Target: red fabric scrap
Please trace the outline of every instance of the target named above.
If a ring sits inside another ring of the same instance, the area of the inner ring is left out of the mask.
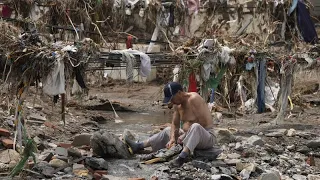
[[[129,49],[133,47],[132,44],[132,36],[128,36],[127,39],[126,44],[126,48]]]
[[[189,76],[189,86],[188,91],[191,92],[197,92],[197,83],[196,78],[194,73],[191,73]]]

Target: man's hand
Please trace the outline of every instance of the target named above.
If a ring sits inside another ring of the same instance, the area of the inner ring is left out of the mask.
[[[166,145],[167,149],[169,149],[175,144],[175,140],[170,140]]]

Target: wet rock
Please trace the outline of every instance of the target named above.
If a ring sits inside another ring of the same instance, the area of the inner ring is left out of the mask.
[[[287,131],[286,129],[279,129],[275,131],[270,133],[265,134],[265,136],[270,137],[281,137],[285,135]]]
[[[55,168],[58,168],[66,166],[68,164],[64,161],[59,159],[53,159],[49,162],[50,166],[51,166]]]
[[[73,171],[72,167],[66,167],[64,170],[65,173],[68,174],[72,173],[72,169]]]
[[[269,163],[269,165],[274,166],[278,166],[280,163],[279,159],[275,157],[272,157]]]
[[[286,147],[289,151],[293,151],[295,149],[295,145],[290,145]]]
[[[99,131],[94,134],[91,138],[91,143],[90,143],[93,150],[93,154],[99,156],[103,158],[127,158],[131,157],[131,155],[128,149],[126,144],[119,140],[119,138],[115,135],[106,131]]]
[[[33,139],[36,144],[38,145],[43,141],[37,136],[35,136]]]
[[[310,140],[308,143],[307,141],[307,147],[312,148],[319,148],[320,146],[320,138],[314,140]]]
[[[244,169],[246,169],[250,171],[251,172],[255,172],[256,168],[256,165],[252,163],[240,163],[242,162],[236,164],[236,170],[240,172],[241,171]]]
[[[85,161],[86,165],[87,165],[93,169],[98,170],[106,170],[108,169],[108,165],[107,161],[106,161],[102,158],[89,157],[85,159]]]
[[[311,138],[315,136],[311,134],[311,133],[303,131],[297,131],[296,134],[298,136],[306,139],[310,139]]]
[[[244,148],[243,147],[241,143],[239,142],[237,142],[235,146],[235,150],[239,151],[243,151]]]
[[[281,146],[276,145],[272,146],[267,144],[265,146],[265,150],[270,153],[281,154],[285,151],[284,150]]]
[[[307,180],[307,177],[302,175],[301,175],[296,174],[291,177],[295,180]]]
[[[247,149],[243,150],[242,155],[242,157],[246,158],[253,157],[256,155],[256,151],[254,149],[250,148],[251,149]]]
[[[225,159],[224,162],[228,165],[236,165],[236,164],[241,162],[241,160],[239,159]]]
[[[265,134],[263,132],[259,132],[258,135],[259,136],[263,136]]]
[[[281,180],[281,176],[280,176],[279,172],[269,172],[265,173],[261,174],[261,176],[257,179],[260,180]]]
[[[194,167],[192,166],[191,165],[186,163],[186,164],[183,165],[183,169],[187,171],[189,171]]]
[[[53,158],[54,154],[51,152],[46,151],[44,152],[39,156],[39,160],[48,162]]]
[[[292,137],[296,135],[296,130],[294,129],[289,129],[287,133],[288,138],[289,137]]]
[[[267,155],[262,157],[261,156],[261,160],[268,163],[271,161],[271,156]]]
[[[214,147],[213,148],[206,150],[195,150],[194,152],[194,156],[196,159],[207,160],[211,161],[216,159],[217,158],[220,153],[221,155],[222,150],[220,148]]]
[[[44,161],[42,161],[38,163],[33,167],[32,171],[33,170],[42,174],[46,176],[47,177],[52,177],[53,175],[53,173],[55,169],[52,167],[51,167],[49,163]]]
[[[72,144],[72,145],[76,147],[85,145],[90,146],[90,140],[92,136],[92,134],[84,133],[80,134],[75,136],[73,141]]]
[[[107,119],[102,116],[93,116],[92,115],[91,120],[96,122],[100,124],[106,123],[107,121]]]
[[[82,157],[80,150],[78,148],[72,147],[74,148],[70,148],[66,151],[68,152],[68,156],[69,156],[73,157],[78,158]]]
[[[216,131],[217,137],[217,141],[222,144],[225,144],[235,142],[235,137],[232,133],[232,132],[227,129],[219,129]]]
[[[216,174],[220,172],[219,171],[216,167],[211,167],[210,170],[212,174]]]
[[[193,159],[192,164],[194,167],[209,171],[211,170],[211,166],[208,164],[202,161],[194,160]]]
[[[52,148],[57,148],[58,146],[56,144],[52,143],[48,143],[48,146]]]
[[[227,146],[230,148],[234,148],[236,144],[235,143],[231,143]]]
[[[243,169],[240,173],[240,177],[245,180],[249,179],[250,177],[251,171],[247,170],[248,169]]]
[[[306,146],[302,146],[298,148],[297,151],[298,152],[299,152],[303,154],[307,154],[312,150]]]
[[[251,136],[248,140],[247,138],[247,143],[254,146],[259,145],[259,146],[263,146],[264,145],[264,141],[258,136],[255,135]]]
[[[128,180],[128,178],[120,177],[118,177],[110,175],[103,175],[101,179],[102,180]]]
[[[232,180],[234,179],[230,176],[225,174],[222,174],[218,175],[212,175],[211,178],[213,180]]]
[[[226,156],[230,159],[237,159],[241,157],[241,155],[236,153],[232,153],[230,154],[229,154]]]
[[[227,168],[223,167],[219,167],[219,168],[223,174],[231,175],[232,174],[230,170]]]
[[[226,163],[220,160],[215,160],[217,161],[212,161],[211,164],[212,167],[225,167],[228,165]]]
[[[281,180],[294,180],[288,176],[282,175],[281,178]]]
[[[308,180],[320,180],[320,175],[312,175],[310,174],[307,176]]]
[[[67,157],[68,155],[68,150],[64,148],[60,147],[57,147],[55,150],[55,154],[60,156],[64,156]]]

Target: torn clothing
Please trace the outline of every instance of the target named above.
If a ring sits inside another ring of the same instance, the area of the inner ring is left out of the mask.
[[[216,143],[216,138],[213,133],[212,130],[207,130],[197,123],[193,123],[188,131],[185,134],[181,128],[179,132],[180,137],[179,137],[182,141],[183,145],[189,149],[191,153],[193,153],[195,149],[209,149],[213,147]],[[171,129],[172,128],[168,127],[162,131],[154,135],[148,139],[153,151],[155,152],[166,147],[166,145],[170,140],[170,135]]]

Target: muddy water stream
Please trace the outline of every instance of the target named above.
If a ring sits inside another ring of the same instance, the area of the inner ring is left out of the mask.
[[[124,122],[120,123],[110,122],[104,125],[107,130],[116,134],[122,134],[125,129],[127,129],[131,131],[139,140],[141,140],[148,137],[153,129],[154,124],[155,125],[159,125],[171,122],[172,114],[166,111],[161,112],[140,113],[130,112],[117,112],[117,113],[123,121]]]
[[[167,112],[166,113],[162,112],[140,113],[129,113],[117,112],[120,117],[124,122],[122,123],[109,122],[103,125],[109,131],[119,135],[122,134],[125,129],[129,129],[133,133],[137,140],[141,141],[146,139],[152,134],[150,133],[153,129],[152,125],[158,125],[166,123],[171,122],[172,114]],[[108,174],[119,177],[128,177],[126,178],[143,177],[149,179],[156,169],[164,165],[162,164],[145,165],[140,163],[139,159],[134,158],[132,159],[128,159],[124,160],[120,159],[113,159],[109,160]]]

